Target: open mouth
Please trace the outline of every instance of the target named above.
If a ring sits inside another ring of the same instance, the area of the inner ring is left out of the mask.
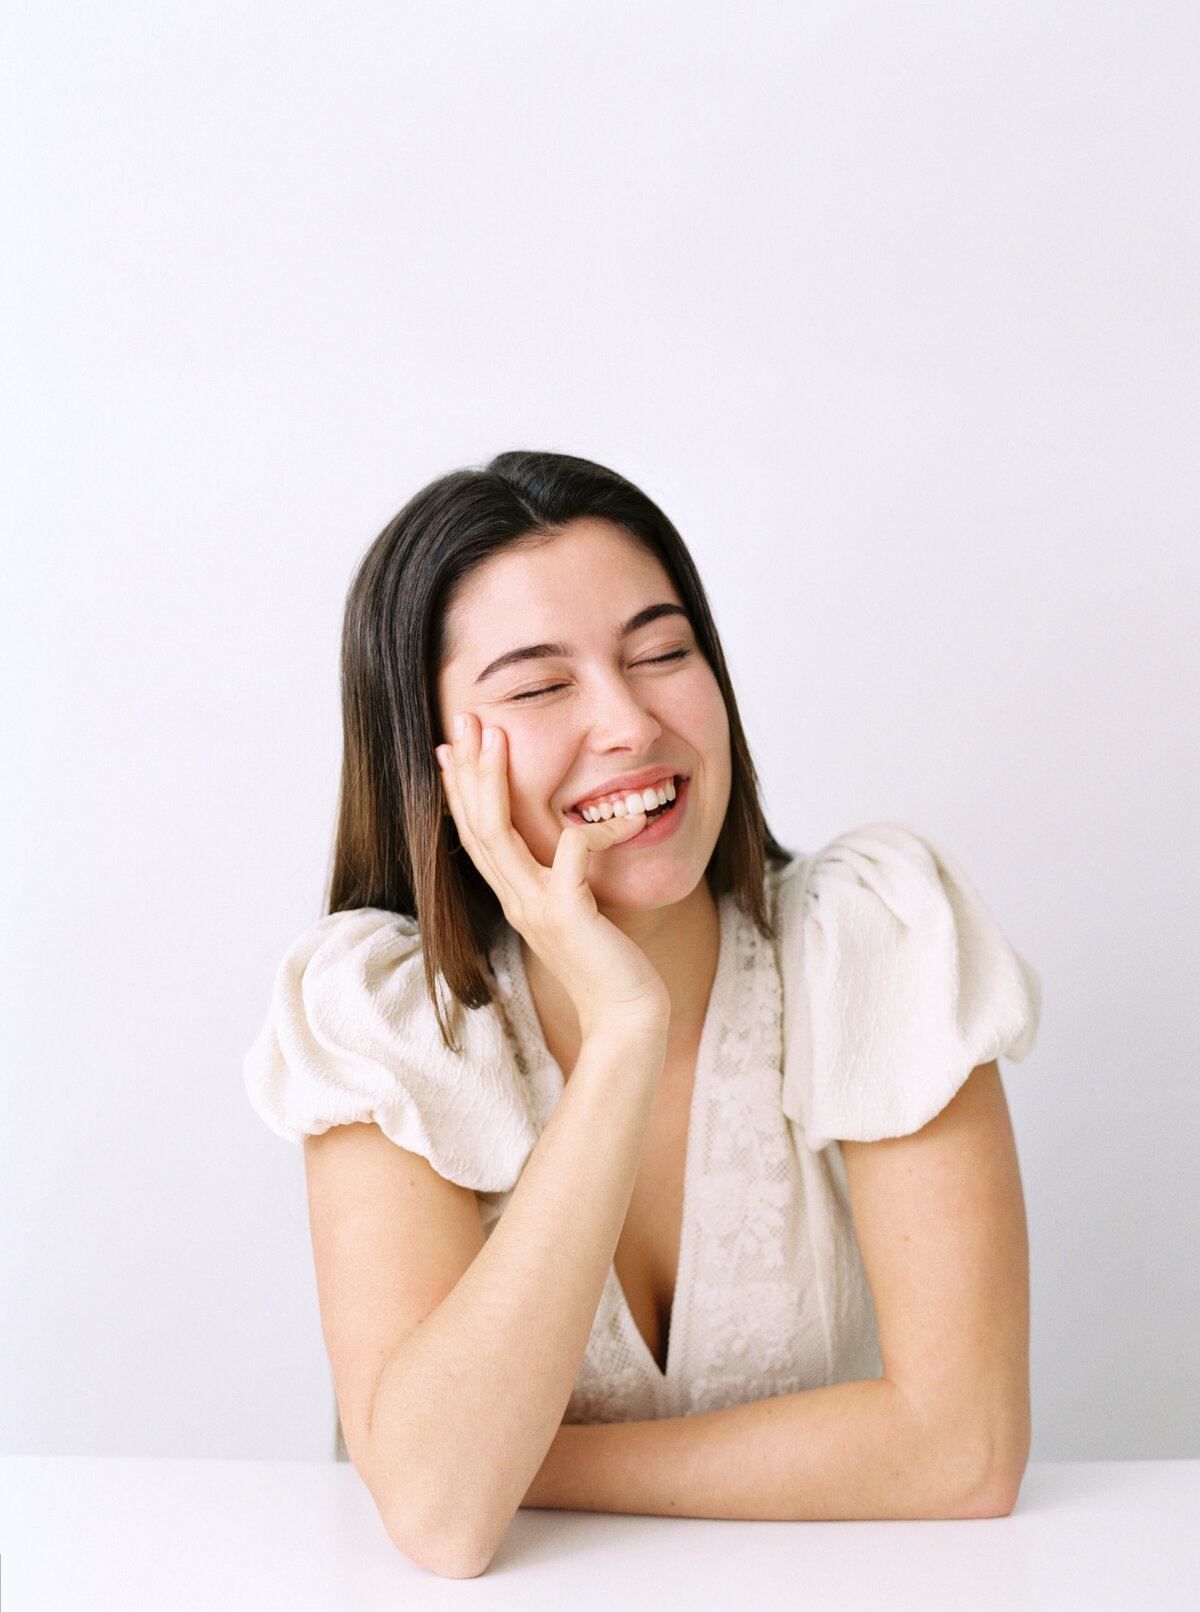
[[[674,810],[686,778],[680,774],[661,780],[658,785],[643,791],[633,790],[624,795],[617,795],[579,807],[569,808],[565,815],[572,821],[581,823],[605,820],[613,816],[644,816],[645,824],[650,824]],[[647,797],[654,799],[652,805]]]
[[[669,799],[665,804],[659,805],[645,814],[647,823],[655,821],[660,817],[664,816],[673,811],[676,805],[676,799]]]

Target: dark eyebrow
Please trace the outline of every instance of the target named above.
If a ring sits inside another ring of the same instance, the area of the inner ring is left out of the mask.
[[[508,666],[529,660],[549,658],[567,657],[573,652],[570,646],[561,642],[530,645],[507,651],[488,664],[475,680],[476,686]],[[678,615],[688,619],[687,612],[683,607],[673,603],[663,602],[645,607],[620,627],[615,636],[618,641],[656,620],[666,616]]]

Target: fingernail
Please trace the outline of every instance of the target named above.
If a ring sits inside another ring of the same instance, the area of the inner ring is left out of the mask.
[[[448,745],[441,745],[436,747],[435,753],[440,767],[444,769],[448,767],[450,762],[450,751]]]
[[[453,727],[454,737],[460,739],[464,737],[466,733],[466,717],[462,714],[456,714],[453,719]]]
[[[497,729],[489,727],[483,729],[482,738],[482,749],[486,751],[494,747],[497,735]]]

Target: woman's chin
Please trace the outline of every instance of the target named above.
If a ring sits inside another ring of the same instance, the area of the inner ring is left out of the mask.
[[[621,912],[649,912],[675,905],[690,896],[704,875],[704,867],[687,869],[678,868],[632,869],[615,872],[609,870],[589,881],[599,909],[605,916],[614,917]]]

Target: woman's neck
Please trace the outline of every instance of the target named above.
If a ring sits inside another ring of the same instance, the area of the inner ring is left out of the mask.
[[[689,896],[669,907],[645,912],[605,911],[605,915],[640,946],[665,983],[671,1001],[671,1019],[668,1033],[667,1062],[681,1049],[694,1049],[698,1044],[717,967],[720,936],[718,907],[704,878]],[[547,1045],[566,1076],[570,1073],[580,1049],[579,1020],[569,997],[557,979],[522,939],[521,949],[529,987]]]

